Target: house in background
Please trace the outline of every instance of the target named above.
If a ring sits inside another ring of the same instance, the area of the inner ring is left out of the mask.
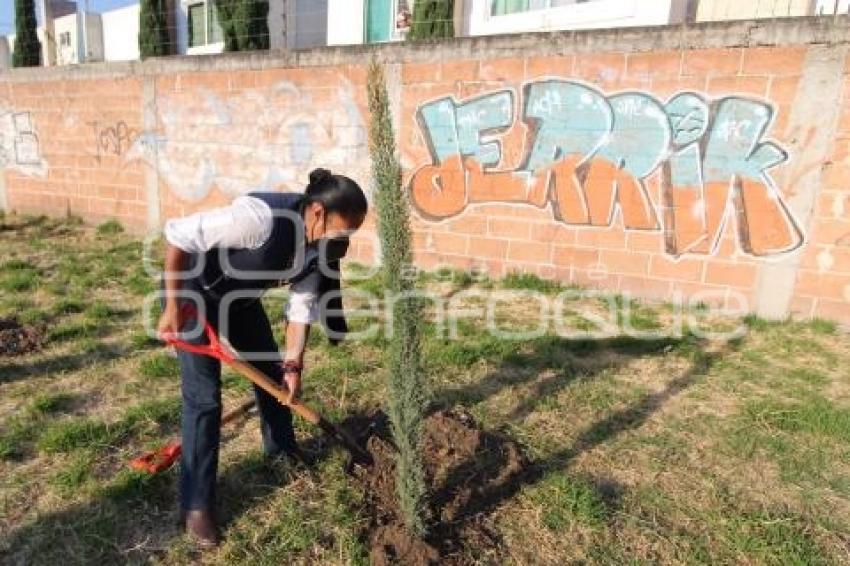
[[[77,3],[69,0],[35,0],[40,23],[44,21],[44,13],[49,9],[54,19],[72,15],[77,13]],[[41,44],[42,50],[41,58],[45,65],[55,63],[53,56],[55,51],[50,48],[55,46],[56,36],[49,33],[42,25],[37,28],[37,35]],[[5,50],[0,46],[0,69],[11,67],[12,54],[14,50],[15,34],[10,34],[4,37],[0,36],[0,42],[5,42]]]
[[[400,41],[404,40],[409,29],[410,18],[415,0],[328,0],[327,45],[344,45]],[[463,0],[455,0],[456,14],[463,5]]]
[[[85,62],[138,60],[140,56],[138,44],[140,5],[138,1],[128,6],[100,13],[88,11],[84,19],[75,2],[52,0],[53,22],[56,53],[54,64],[64,65]],[[224,52],[224,43],[213,0],[169,0],[168,25],[173,55],[196,55]],[[326,44],[327,0],[270,0],[268,18],[271,48],[302,47]],[[289,20],[291,29],[299,18],[313,24],[301,32],[286,29],[287,11],[295,15]],[[44,26],[39,26],[38,31],[45,52],[42,61],[49,62]],[[10,53],[14,48],[14,34],[9,39]],[[292,44],[287,43],[287,35],[292,35]],[[39,20],[45,21],[43,8]]]
[[[325,46],[329,44],[329,22],[331,17],[335,17],[330,8],[334,4],[333,0],[283,0],[284,7],[286,46],[291,49],[301,49],[314,47]],[[348,0],[348,4],[357,3],[353,0]]]
[[[103,32],[103,60],[108,61],[121,61],[138,60],[140,56],[138,41],[140,5],[136,3],[125,7],[100,13]]]
[[[815,7],[816,3],[811,0],[772,0],[768,1],[714,0],[699,0],[695,20],[699,22],[714,21],[808,16],[816,15]]]
[[[327,44],[327,0],[269,0],[268,20],[270,49],[295,48],[304,48]],[[223,36],[214,5],[215,0],[179,0],[175,13],[177,54],[197,55],[224,52]]]
[[[669,25],[685,21],[692,4],[689,0],[479,0],[465,0],[463,34],[474,36],[525,32]]]
[[[96,13],[79,11],[71,14],[55,18],[53,22],[56,47],[56,65],[63,65],[78,64],[84,62],[95,62],[104,60],[104,45],[101,15]]]
[[[5,70],[11,67],[11,50],[10,50],[8,38],[4,36],[0,36],[0,70]]]
[[[845,15],[850,14],[850,0],[817,0],[817,4],[815,8],[815,15]]]
[[[472,36],[577,29],[663,25],[685,21],[692,6],[692,0],[454,0],[453,18],[456,36]],[[328,44],[337,45],[399,41],[405,39],[416,0],[329,0]]]
[[[771,0],[743,2],[739,0],[694,0],[697,6],[695,21],[700,22],[713,21],[815,16],[849,14],[850,10],[850,0]]]
[[[214,0],[179,0],[176,6],[175,18],[176,28],[177,53],[192,55],[201,54],[220,53],[224,51],[223,33],[217,17]]]
[[[454,0],[452,17],[456,36],[479,36],[514,33],[665,25],[689,22],[842,14],[850,13],[850,0]],[[269,0],[268,22],[271,49],[302,49],[320,46],[402,41],[406,38],[416,0]],[[67,0],[37,0],[43,22],[45,9],[52,11],[54,24],[52,34],[39,27],[38,32],[44,49],[43,60],[49,64],[73,64],[89,61],[139,60],[139,2],[100,14],[89,11],[84,19],[75,2]],[[168,26],[173,55],[197,55],[224,52],[223,35],[213,0],[168,0]],[[7,48],[0,44],[0,69],[9,66],[14,44],[14,34],[7,38]],[[52,53],[44,36],[49,36],[56,46]]]

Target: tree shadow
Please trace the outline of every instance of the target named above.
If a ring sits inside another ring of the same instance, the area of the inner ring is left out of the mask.
[[[95,347],[84,351],[44,357],[36,359],[42,352],[34,352],[19,356],[25,361],[11,361],[0,364],[0,384],[18,381],[58,371],[75,371],[96,363],[108,362],[116,359],[128,357],[134,350],[123,346],[98,343]],[[130,310],[121,310],[110,315],[109,322],[91,329],[83,325],[71,327],[66,334],[54,329],[53,335],[46,345],[56,342],[60,343],[78,338],[94,338],[102,340],[115,336],[116,330],[121,328],[123,322],[133,317],[136,313]],[[46,322],[50,325],[55,325],[57,317],[53,316]]]
[[[478,522],[526,487],[535,485],[551,474],[565,470],[576,457],[601,445],[628,431],[638,429],[669,401],[701,381],[716,363],[740,346],[740,341],[728,343],[714,352],[700,348],[694,355],[692,365],[682,374],[668,382],[662,390],[647,394],[628,406],[612,413],[581,431],[572,444],[542,459],[529,462],[522,466],[517,466],[509,451],[503,448],[510,439],[503,433],[483,431],[482,447],[475,456],[459,464],[447,474],[442,484],[435,490],[433,500],[438,507],[444,502],[452,500],[460,490],[468,489],[469,478],[474,477],[478,486],[472,496],[466,497],[462,508],[453,512],[453,521],[437,525],[434,535],[436,541],[457,540],[468,522]],[[560,375],[543,381],[533,394],[521,401],[511,417],[527,415],[542,400],[534,396],[552,395],[572,380],[568,376]],[[497,391],[493,384],[499,378],[491,375],[481,387],[466,387],[463,391],[467,399],[483,400]],[[611,489],[598,480],[595,488],[599,496],[609,504],[618,498],[616,486]],[[663,353],[669,345],[659,343],[654,346],[647,345],[639,350],[648,355],[658,346]],[[557,384],[552,381],[559,378],[567,383]]]
[[[554,336],[546,336],[533,341],[524,350],[515,352],[504,357],[498,367],[483,378],[462,386],[440,388],[434,394],[435,402],[431,408],[431,412],[456,405],[472,406],[487,401],[509,387],[528,385],[529,391],[525,391],[522,398],[511,412],[503,417],[504,422],[523,419],[535,411],[538,406],[578,380],[590,379],[602,372],[624,366],[639,358],[655,356],[681,348],[698,346],[698,340],[689,334],[682,337],[643,338],[627,336],[620,336],[596,340],[588,339],[572,339]],[[547,370],[547,375],[539,377],[540,373]]]
[[[106,362],[127,357],[134,350],[123,347],[100,344],[95,349],[83,352],[54,356],[31,362],[11,362],[0,365],[0,384],[14,382],[59,371],[65,372],[78,370],[96,363]]]

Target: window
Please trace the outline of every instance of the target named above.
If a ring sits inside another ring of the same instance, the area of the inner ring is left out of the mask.
[[[386,42],[390,40],[391,33],[393,25],[392,20],[393,4],[393,0],[367,0],[366,9],[366,39],[368,43]]]
[[[590,0],[492,0],[491,7],[491,15],[496,16],[528,11],[555,8],[585,2]]]
[[[70,47],[71,43],[70,32],[65,31],[67,32],[62,32],[59,37],[60,41],[60,46],[63,47]]]
[[[217,43],[223,41],[223,33],[218,17],[218,11],[215,6],[214,2],[210,1],[209,5],[208,32],[208,38],[210,43]]]
[[[201,46],[206,44],[206,5],[203,3],[197,3],[188,6],[188,32],[189,36],[188,41],[189,47],[194,47]]]
[[[189,47],[198,47],[223,41],[223,36],[222,29],[218,20],[218,15],[214,4],[211,0],[210,2],[200,2],[188,5],[188,31],[189,39],[188,43]]]

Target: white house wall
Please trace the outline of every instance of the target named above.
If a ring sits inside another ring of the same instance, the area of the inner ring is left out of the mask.
[[[850,0],[818,0],[816,7],[815,14],[831,15],[836,13],[841,14],[846,14],[850,13]]]
[[[342,45],[361,44],[364,40],[364,14],[365,7],[364,0],[328,0],[328,26],[327,37],[328,45]]]
[[[0,70],[4,70],[11,67],[11,51],[9,45],[8,39],[5,37],[0,37]]]
[[[134,4],[123,8],[109,11],[102,13],[104,58],[107,61],[118,61],[137,60],[140,56],[138,41],[140,4]]]
[[[99,13],[94,13],[90,12],[86,14],[86,39],[87,37],[86,47],[87,51],[85,61],[104,61],[103,30],[101,16]]]
[[[546,9],[538,9],[498,16],[491,16],[491,0],[469,0],[472,4],[469,25],[469,34],[473,36],[524,32],[619,27],[665,25],[669,23],[674,0],[599,0]]]

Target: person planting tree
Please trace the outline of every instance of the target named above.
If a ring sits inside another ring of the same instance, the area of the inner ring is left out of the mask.
[[[236,198],[230,206],[166,222],[164,232],[167,245],[164,275],[164,308],[157,328],[161,336],[183,333],[187,342],[206,343],[202,333],[190,332],[197,324],[188,315],[184,304],[188,303],[218,331],[242,357],[289,389],[291,399],[296,399],[300,393],[304,353],[311,324],[320,318],[332,342],[340,340],[346,331],[339,291],[339,262],[348,249],[349,235],[361,227],[368,210],[367,199],[358,184],[349,178],[321,169],[312,171],[304,193],[257,192]],[[183,405],[180,485],[181,503],[186,530],[203,546],[214,546],[219,539],[214,510],[221,416],[221,366],[219,360],[179,350]],[[290,410],[266,392],[255,387],[265,453],[272,457],[288,455],[303,459],[295,438]],[[285,310],[285,352],[281,359],[269,319],[259,299],[266,288],[290,283],[290,298]]]

